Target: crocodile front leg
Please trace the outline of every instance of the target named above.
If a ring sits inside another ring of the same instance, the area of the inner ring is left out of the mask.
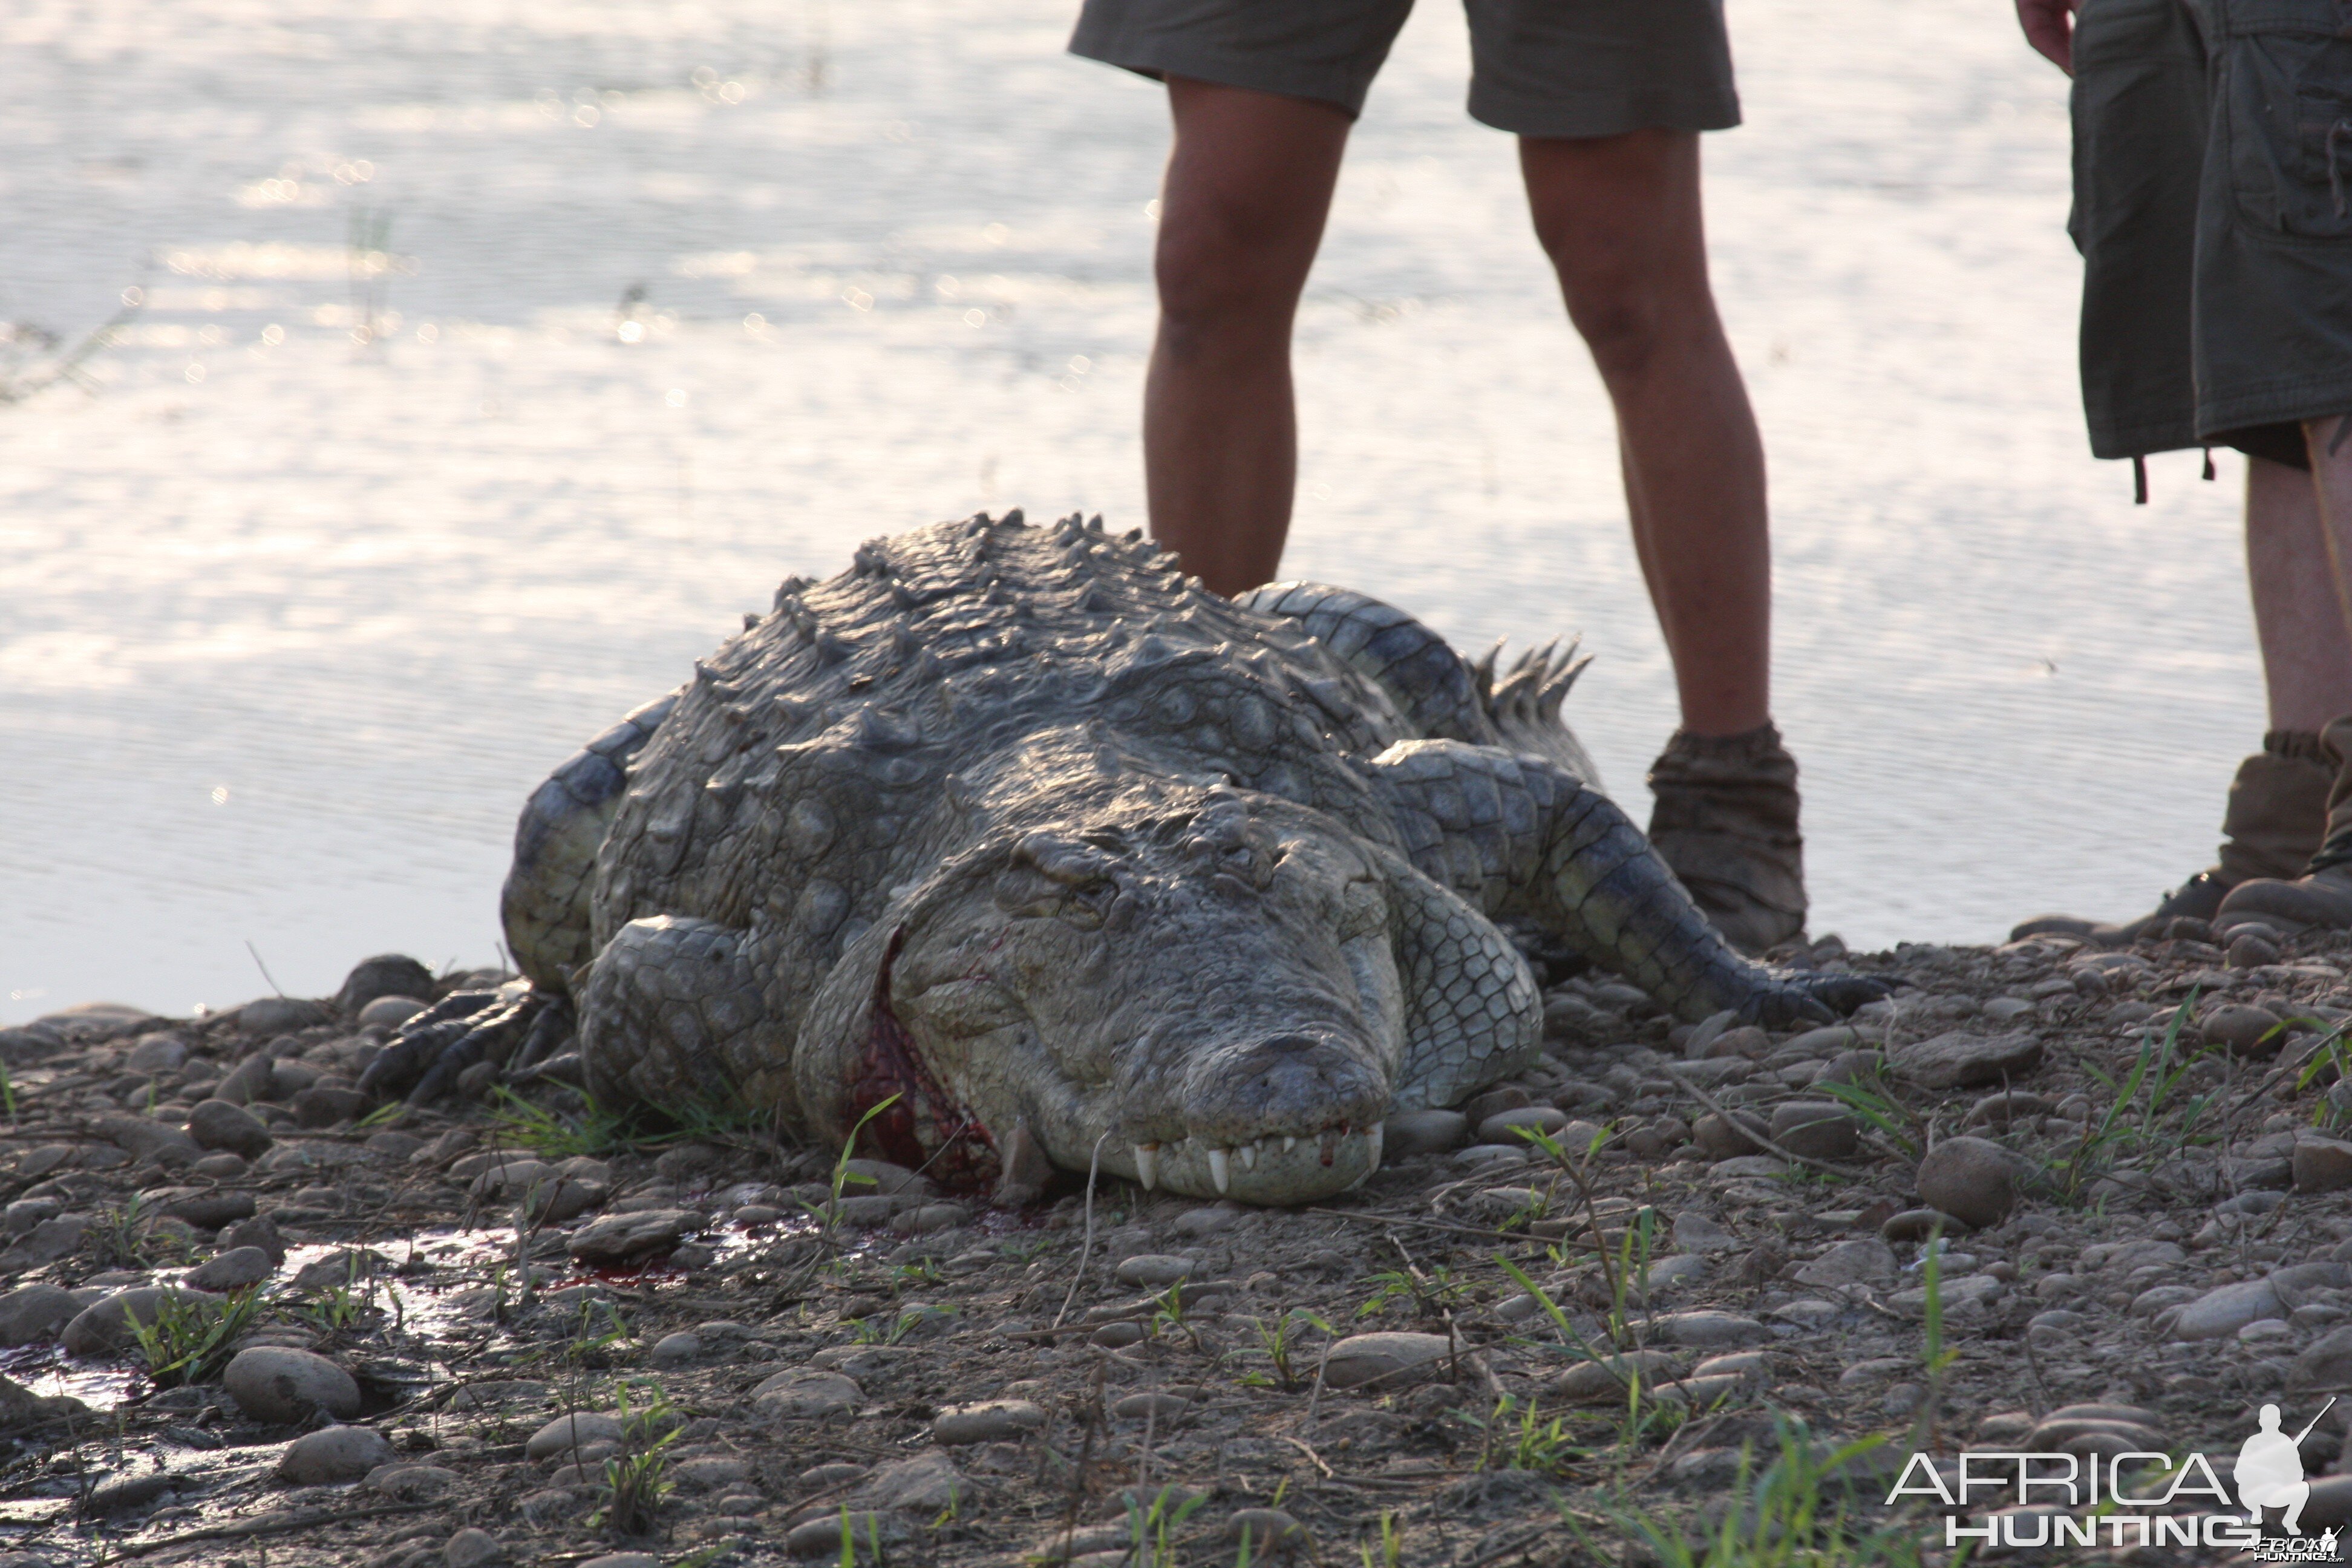
[[[1885,994],[1885,983],[1864,977],[1779,972],[1747,960],[1727,945],[1622,809],[1557,765],[1538,758],[1448,741],[1399,742],[1371,761],[1366,771],[1388,804],[1407,852],[1417,868],[1493,914],[1525,913],[1544,923],[1593,962],[1623,976],[1679,1017],[1696,1022],[1723,1009],[1774,1027],[1832,1017]]]

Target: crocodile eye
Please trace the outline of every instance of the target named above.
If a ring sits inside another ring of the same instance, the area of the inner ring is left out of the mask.
[[[1108,877],[1098,877],[1075,884],[1019,866],[999,875],[992,891],[994,903],[1006,913],[1021,918],[1058,919],[1084,930],[1100,929],[1117,893],[1117,886]]]

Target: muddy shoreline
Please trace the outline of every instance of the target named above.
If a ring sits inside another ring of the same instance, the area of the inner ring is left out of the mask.
[[[1777,1477],[1735,1526],[1780,1531],[1800,1495],[1835,1513],[1863,1562],[1948,1561],[1940,1508],[1882,1500],[1911,1449],[1945,1466],[1965,1447],[2234,1455],[2265,1400],[2297,1428],[2352,1377],[2352,1085],[2338,1086],[2352,940],[2319,935],[2217,947],[2189,927],[2116,952],[2059,939],[1850,955],[1831,938],[1794,960],[1901,975],[1906,988],[1833,1031],[1675,1026],[1628,988],[1594,975],[1550,977],[1544,1060],[1465,1109],[1392,1121],[1383,1169],[1358,1189],[1304,1211],[1254,1210],[1063,1174],[1040,1205],[1003,1211],[896,1168],[789,1148],[750,1122],[674,1127],[613,1117],[555,1076],[470,1072],[460,1095],[426,1109],[374,1106],[352,1086],[407,1009],[502,977],[378,967],[334,1000],[267,999],[197,1019],[90,1006],[0,1033],[11,1098],[1,1138],[0,1568],[137,1561],[467,1568],[644,1553],[658,1564],[815,1561],[905,1563],[1230,1563],[1267,1560],[1452,1565],[1656,1561],[1651,1540],[1711,1527],[1753,1473]],[[2352,1521],[2342,1403],[2304,1440],[2308,1530]],[[2212,1551],[2146,1546],[2115,1560],[2210,1563]]]

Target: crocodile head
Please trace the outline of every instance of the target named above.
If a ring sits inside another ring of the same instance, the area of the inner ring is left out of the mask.
[[[812,1131],[843,1140],[874,1107],[860,1142],[953,1181],[988,1181],[1016,1128],[1065,1170],[1101,1169],[1181,1193],[1265,1204],[1307,1203],[1353,1185],[1375,1170],[1402,1058],[1407,1003],[1398,961],[1393,866],[1324,816],[1266,795],[1216,789],[1100,804],[1063,822],[1002,832],[940,866],[846,952],[813,1015],[794,1073]]]

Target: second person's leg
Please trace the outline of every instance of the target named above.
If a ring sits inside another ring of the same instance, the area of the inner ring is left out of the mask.
[[[1163,189],[1155,268],[1161,311],[1145,391],[1144,439],[1151,534],[1216,593],[1234,594],[1267,582],[1277,569],[1290,518],[1296,471],[1296,422],[1290,368],[1290,324],[1321,236],[1351,119],[1335,105],[1172,77],[1167,81],[1175,134]]]

